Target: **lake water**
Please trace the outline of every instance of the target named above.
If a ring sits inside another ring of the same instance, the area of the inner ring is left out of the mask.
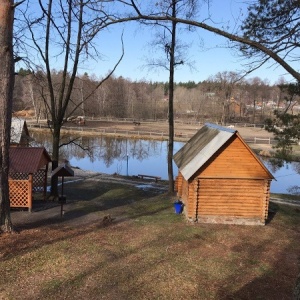
[[[285,163],[282,167],[279,168],[274,166],[267,160],[262,160],[267,168],[268,168],[275,178],[277,180],[273,180],[271,184],[271,192],[274,193],[283,193],[288,194],[292,193],[291,189],[296,190],[298,190],[297,186],[300,186],[300,163],[298,162]]]
[[[164,180],[168,179],[167,160],[167,141],[149,141],[141,140],[136,143],[133,141],[127,140],[117,140],[121,143],[125,143],[125,147],[120,147],[117,156],[113,155],[110,159],[103,159],[103,156],[92,159],[88,156],[79,158],[77,157],[70,157],[69,160],[72,166],[87,170],[90,170],[103,173],[112,174],[116,173],[122,175],[129,175],[129,176],[141,174],[159,176]],[[174,154],[182,147],[183,143],[174,143]],[[174,174],[176,176],[178,172],[177,166],[173,162]]]
[[[129,176],[141,174],[159,176],[163,179],[168,180],[167,161],[167,141],[155,141],[123,139],[108,137],[82,137],[77,143],[79,143],[88,150],[83,150],[76,145],[72,144],[62,148],[61,152],[61,156],[68,160],[73,167],[78,167],[84,170],[89,170],[102,173],[111,174],[129,175]],[[277,168],[271,165],[268,160],[263,160],[263,162],[277,180],[272,180],[271,188],[271,192],[276,193],[290,193],[289,189],[293,186],[300,184],[300,163],[296,162],[285,164],[282,168]],[[50,144],[49,139],[45,141],[45,137],[38,134],[34,134],[34,138],[36,139],[37,145],[43,145],[50,152]],[[174,153],[176,153],[185,143],[174,142]],[[178,173],[177,166],[173,163],[175,177]]]

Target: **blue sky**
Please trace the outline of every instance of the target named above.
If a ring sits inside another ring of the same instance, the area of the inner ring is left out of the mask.
[[[111,27],[108,32],[101,33],[98,43],[99,47],[99,51],[103,54],[103,61],[87,63],[81,69],[91,74],[102,77],[110,70],[111,70],[121,54],[121,44],[120,39],[122,31],[124,34],[125,56],[115,72],[115,76],[122,76],[131,80],[162,81],[168,81],[168,72],[160,68],[150,70],[146,67],[147,63],[146,56],[156,55],[151,52],[150,44],[154,37],[154,31],[146,27],[142,27],[136,23],[128,23]],[[189,45],[188,55],[196,70],[192,70],[187,66],[180,66],[175,73],[175,80],[184,82],[191,81],[199,82],[205,80],[219,72],[228,71],[239,71],[243,69],[243,65],[246,61],[237,56],[234,51],[224,47],[227,40],[209,32],[198,29],[195,32],[182,34],[181,40]],[[225,22],[230,21],[229,26],[234,25],[242,4],[237,0],[215,0],[211,8],[214,26],[222,26],[221,22]],[[250,74],[247,78],[258,76],[262,79],[267,79],[271,84],[275,83],[281,76],[288,80],[292,80],[291,76],[286,74],[286,71],[281,67],[275,64],[269,63],[269,64]],[[202,11],[207,11],[205,6]]]
[[[243,69],[243,65],[246,61],[237,56],[232,50],[221,47],[226,41],[222,38],[218,37],[211,33],[204,35],[210,44],[206,43],[207,49],[203,49],[200,45],[199,37],[194,32],[191,37],[185,36],[183,41],[188,41],[190,45],[188,55],[194,63],[195,70],[190,70],[189,66],[181,66],[175,70],[175,80],[184,82],[191,81],[199,82],[205,80],[219,72],[228,71],[239,71]],[[124,32],[125,56],[115,72],[115,76],[122,76],[131,80],[164,81],[168,81],[168,72],[161,68],[154,69],[150,70],[146,67],[147,63],[146,59],[147,55],[153,55],[150,50],[149,45],[152,39],[151,34],[143,30],[137,33],[133,29],[125,27]],[[102,44],[106,44],[100,50],[103,55],[103,60],[97,63],[86,64],[84,68],[89,74],[93,73],[98,76],[102,76],[112,69],[115,63],[121,55],[121,44],[120,40],[121,32],[118,30],[114,30],[111,35],[107,35]],[[276,82],[281,75],[289,81],[292,76],[286,76],[286,71],[279,65],[269,64],[250,74],[248,78],[257,76],[264,80],[267,79],[272,83]],[[215,42],[216,47],[212,46]]]
[[[155,31],[146,26],[142,27],[135,22],[111,26],[108,30],[101,32],[97,40],[97,49],[102,55],[102,59],[97,61],[87,60],[80,64],[78,72],[80,74],[86,72],[90,75],[95,75],[98,77],[104,77],[114,66],[121,54],[121,36],[123,31],[123,37],[125,49],[125,56],[113,75],[120,76],[131,80],[159,81],[167,82],[169,75],[167,71],[159,68],[149,70],[146,66],[147,62],[146,58],[152,56],[163,55],[163,53],[151,52],[151,48],[149,44],[153,41]],[[246,61],[242,61],[233,51],[224,47],[226,39],[198,28],[193,33],[181,33],[180,40],[189,45],[187,54],[194,67],[194,71],[185,65],[176,69],[175,76],[175,81],[180,82],[194,81],[197,82],[205,80],[219,72],[228,71],[241,71]],[[244,12],[245,6],[244,1],[234,0],[213,0],[210,8],[212,20],[207,22],[216,27],[229,26],[233,27],[240,12],[240,7]],[[262,80],[267,79],[271,84],[275,83],[282,75],[287,80],[292,80],[291,76],[287,75],[281,66],[269,64],[250,74],[248,78],[259,76]],[[207,19],[207,7],[204,5],[201,10],[201,14],[197,20]],[[51,67],[60,70],[61,64],[57,63]],[[148,0],[142,0],[143,5]]]

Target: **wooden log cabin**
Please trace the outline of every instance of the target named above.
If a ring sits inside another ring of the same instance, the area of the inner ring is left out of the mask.
[[[202,223],[244,224],[253,225],[264,225],[267,219],[270,195],[270,187],[271,181],[274,177],[250,148],[236,130],[219,126],[214,124],[205,124],[174,156],[174,160],[178,168],[178,175],[175,182],[175,188],[180,199],[184,205],[184,213],[189,220]]]

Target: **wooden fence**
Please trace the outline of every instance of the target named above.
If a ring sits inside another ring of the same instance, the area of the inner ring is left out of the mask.
[[[10,207],[17,208],[28,208],[29,211],[33,210],[32,209],[32,176],[27,180],[9,180],[9,189]]]
[[[107,127],[103,128],[99,127],[95,128],[80,126],[69,127],[62,126],[62,130],[67,130],[77,132],[86,132],[90,134],[101,135],[110,135],[126,137],[142,138],[159,139],[164,140],[168,139],[168,132],[154,132],[134,130],[123,130],[108,128]],[[244,138],[245,141],[250,144],[270,144],[268,145],[274,144],[274,139],[268,138],[252,137],[254,138]],[[175,132],[174,136],[174,140],[181,141],[188,141],[195,133],[185,134],[179,132]],[[28,124],[28,128],[38,128],[43,129],[48,128],[48,126],[40,123],[41,124]]]
[[[261,143],[265,144],[266,143],[270,145],[271,144],[271,140],[270,136],[269,138],[262,138],[254,137],[254,144],[263,144]]]

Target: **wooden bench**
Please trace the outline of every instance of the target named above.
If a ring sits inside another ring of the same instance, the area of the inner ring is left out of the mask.
[[[138,177],[142,179],[143,181],[144,178],[155,179],[155,183],[156,182],[159,180],[161,180],[161,177],[157,176],[153,176],[149,175],[138,174]]]

